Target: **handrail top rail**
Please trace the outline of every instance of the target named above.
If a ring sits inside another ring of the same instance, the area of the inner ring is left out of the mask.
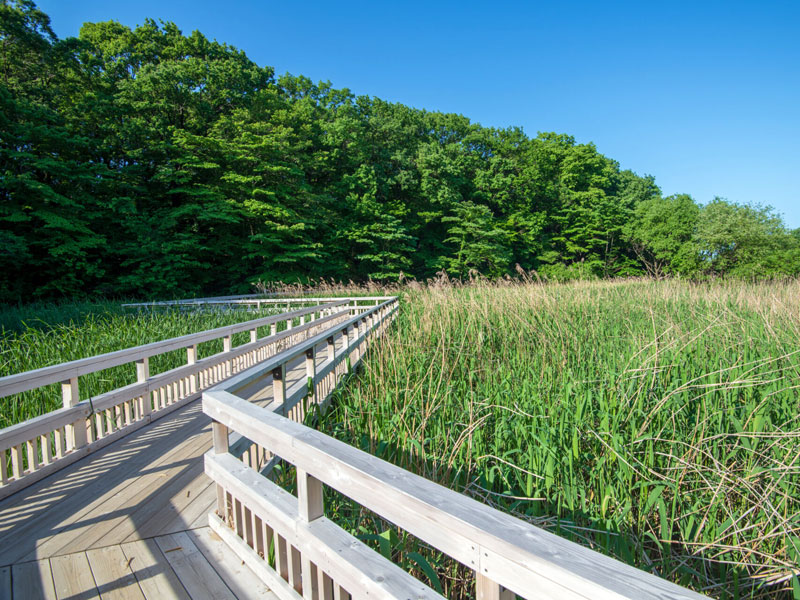
[[[316,302],[330,302],[346,298],[350,301],[374,301],[386,300],[396,297],[391,295],[383,296],[336,296],[308,297],[286,296],[275,295],[268,297],[256,294],[250,295],[173,300],[133,303],[126,303],[120,306],[125,307],[183,306],[217,304],[234,304],[243,303],[250,304],[257,303],[270,304]]]
[[[189,347],[194,345],[281,321],[319,311],[322,307],[318,305],[212,329],[85,358],[0,377],[0,398],[55,383],[66,381],[72,378],[139,360],[170,351]],[[349,298],[326,303],[322,308],[332,308],[349,304]]]
[[[260,298],[265,299],[277,297],[278,293],[268,293],[264,294],[260,293],[254,293],[252,294],[246,294],[222,296],[211,297],[191,298],[147,302],[129,303],[122,304],[123,307],[132,306],[142,306],[165,303],[175,304],[198,301],[222,301],[236,299],[246,299],[251,298],[255,299]]]
[[[344,330],[365,317],[380,310],[388,305],[397,301],[397,297],[389,297],[389,299],[380,304],[373,307],[306,340],[278,353],[264,361],[229,378],[210,389],[228,392],[240,389],[252,381],[271,371],[295,357],[300,355],[315,347],[323,341],[340,331]]]
[[[563,598],[699,600],[704,596],[570,541],[394,465],[315,430],[221,390],[209,390],[203,393],[203,411],[216,421],[281,457],[320,481],[507,588],[519,594],[535,589],[547,596]]]

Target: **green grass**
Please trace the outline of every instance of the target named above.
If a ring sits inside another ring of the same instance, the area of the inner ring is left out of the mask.
[[[676,282],[598,282],[561,285],[519,285],[435,286],[406,292],[398,321],[368,356],[362,372],[341,389],[320,426],[324,432],[577,542],[718,598],[791,597],[800,549],[800,422],[800,283],[735,283],[698,285]],[[409,555],[421,548],[366,511],[331,494],[329,500],[338,521],[410,567]],[[432,552],[424,552],[449,598],[466,597],[470,592],[469,574]]]
[[[258,312],[240,310],[226,311],[184,312],[173,309],[162,309],[152,312],[124,311],[116,302],[40,304],[25,307],[6,307],[0,310],[0,323],[5,323],[0,332],[0,376],[12,374],[223,326],[274,314],[275,310],[266,308]],[[62,407],[60,386],[55,384],[0,399],[0,429]],[[128,364],[80,377],[81,398],[95,396],[136,381],[135,365]],[[150,362],[151,374],[158,374],[186,363],[186,350],[176,350],[152,358]],[[198,345],[199,359],[222,351],[222,339]],[[234,346],[249,341],[249,332],[242,332],[233,337]],[[269,335],[267,327],[259,330],[259,336]]]

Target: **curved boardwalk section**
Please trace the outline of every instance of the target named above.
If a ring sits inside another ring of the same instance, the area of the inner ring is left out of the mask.
[[[121,598],[275,598],[266,585],[237,557],[209,527],[209,515],[216,506],[216,488],[204,472],[203,456],[212,446],[211,421],[202,411],[198,392],[162,418],[135,429],[0,501],[0,598],[52,598],[56,599]],[[302,417],[297,407],[285,411],[294,391],[308,387],[309,360],[305,355],[284,361],[277,381],[272,373],[247,383],[241,394],[260,407],[283,408],[282,413]],[[292,325],[293,343],[310,340],[313,345],[313,368],[323,370],[333,357],[342,358],[351,339],[347,331],[331,330],[342,318],[326,319],[321,313],[316,320]],[[268,357],[279,360],[293,345],[284,343],[275,347]],[[341,314],[346,318],[360,311],[349,308]],[[242,368],[222,372],[228,377]]]

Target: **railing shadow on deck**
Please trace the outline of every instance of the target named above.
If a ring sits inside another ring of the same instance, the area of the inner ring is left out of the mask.
[[[155,469],[144,459],[154,454],[165,456],[176,440],[204,436],[210,444],[210,421],[202,414],[199,401],[181,410],[175,418],[159,421],[139,435],[128,437],[73,465],[55,476],[50,477],[0,503],[0,564],[9,565],[83,551],[93,546],[92,540],[84,540],[78,545],[70,547],[70,540],[86,534],[93,528],[98,531],[98,538],[108,533],[115,525],[133,533],[146,525],[149,515],[145,515],[139,523],[140,509],[153,505],[178,490],[164,490],[155,486],[137,501],[118,511],[96,513],[92,511],[93,503],[114,493],[124,494],[126,483],[160,470],[173,471],[173,477],[186,481],[202,476],[201,451],[192,458],[165,462]],[[87,511],[85,515],[72,519],[68,511],[81,508]],[[191,524],[184,522],[175,529],[188,529]],[[184,590],[180,588],[173,590],[176,595]],[[53,547],[42,549],[49,541]]]

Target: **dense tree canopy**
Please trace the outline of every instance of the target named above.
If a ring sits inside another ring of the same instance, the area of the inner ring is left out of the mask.
[[[174,24],[149,21],[133,30],[116,22],[85,24],[78,38],[58,39],[32,0],[0,0],[0,300],[92,293],[143,296],[187,295],[246,290],[256,280],[302,281],[317,277],[393,280],[401,274],[425,278],[443,269],[458,277],[474,271],[499,277],[520,267],[553,278],[615,276],[639,274],[759,276],[800,273],[800,233],[788,230],[769,209],[737,205],[719,199],[702,208],[686,195],[663,198],[652,177],[640,177],[570,136],[545,132],[532,139],[517,128],[485,128],[462,116],[418,110],[288,75],[277,78],[271,68],[257,66],[240,51],[195,32],[186,37]]]

